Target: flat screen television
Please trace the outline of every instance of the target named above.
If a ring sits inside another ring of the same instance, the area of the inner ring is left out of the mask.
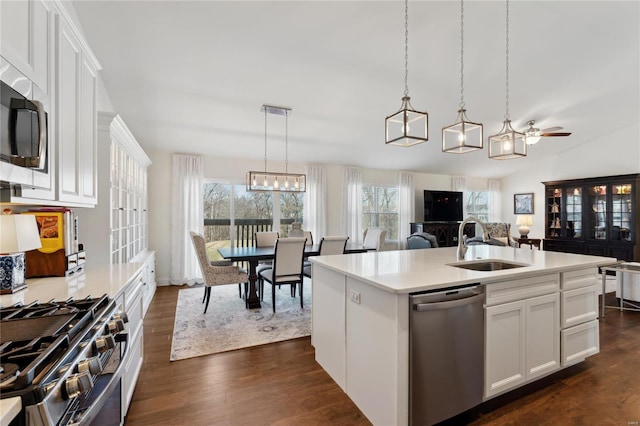
[[[463,193],[452,191],[442,191],[424,190],[424,221],[453,222],[463,220]]]

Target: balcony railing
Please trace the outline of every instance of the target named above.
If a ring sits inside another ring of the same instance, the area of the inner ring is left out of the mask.
[[[250,247],[255,245],[255,232],[268,232],[272,231],[272,219],[234,219],[235,247]],[[204,233],[205,241],[209,242],[220,241],[230,241],[231,219],[204,219]],[[281,225],[279,230],[281,237],[286,237],[288,232],[289,225],[293,224],[294,218],[289,219],[281,219]]]

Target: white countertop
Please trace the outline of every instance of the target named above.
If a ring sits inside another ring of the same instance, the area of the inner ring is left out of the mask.
[[[124,264],[105,265],[88,267],[78,274],[68,277],[32,278],[26,280],[27,288],[14,293],[0,296],[0,306],[10,306],[19,302],[27,304],[37,300],[44,303],[52,299],[61,301],[70,298],[81,299],[88,296],[97,297],[107,294],[112,298],[118,296],[134,275],[144,267],[144,263],[122,263]]]
[[[469,247],[464,259],[469,261],[477,259],[496,259],[530,265],[524,267],[493,271],[477,271],[454,267],[449,265],[458,262],[456,258],[457,247],[373,252],[357,254],[310,257],[311,262],[355,278],[390,292],[399,293],[410,293],[473,283],[485,283],[506,280],[516,277],[536,276],[541,274],[579,269],[583,267],[607,265],[617,262],[616,258],[583,255],[517,248],[486,245],[475,245]]]

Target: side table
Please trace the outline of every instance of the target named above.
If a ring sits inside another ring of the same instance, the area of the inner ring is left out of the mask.
[[[513,238],[518,244],[518,248],[520,248],[521,244],[525,244],[529,245],[532,250],[534,246],[538,248],[539,251],[541,248],[541,239],[527,238],[515,237]]]

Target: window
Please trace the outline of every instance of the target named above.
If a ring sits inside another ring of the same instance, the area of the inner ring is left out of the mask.
[[[295,219],[302,222],[303,202],[303,194],[268,192],[247,192],[244,184],[235,184],[209,181],[204,183],[203,191],[204,235],[210,260],[221,259],[216,248],[223,247],[244,247],[253,245],[255,232],[269,231],[273,230],[273,223],[280,223],[279,231],[281,236],[287,237],[289,226]]]
[[[294,221],[303,222],[304,193],[279,193],[280,209],[280,235],[287,236],[290,226]]]
[[[467,192],[466,212],[466,216],[471,216],[475,217],[484,222],[488,222],[489,220],[490,201],[489,191],[475,191],[473,192]]]
[[[398,222],[399,218],[398,191],[398,187],[380,187],[369,185],[363,185],[362,189],[363,195],[362,200],[363,204],[362,208],[363,214],[363,229],[374,227],[379,227],[385,229],[388,240],[398,241]]]

